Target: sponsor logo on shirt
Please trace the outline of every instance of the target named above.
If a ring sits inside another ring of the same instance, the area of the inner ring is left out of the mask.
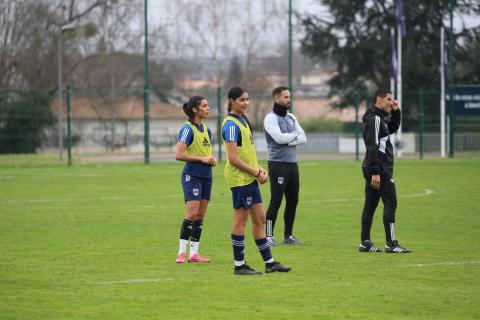
[[[202,145],[206,147],[210,146],[210,144],[206,138],[205,136],[202,143],[204,144]]]

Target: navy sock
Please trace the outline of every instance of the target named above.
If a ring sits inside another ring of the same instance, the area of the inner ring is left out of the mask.
[[[231,234],[232,245],[233,247],[234,260],[237,261],[244,261],[244,254],[245,246],[244,235],[237,235]]]
[[[193,226],[193,221],[186,219],[184,219],[181,227],[180,234],[180,239],[189,240],[192,232]]]
[[[255,241],[264,261],[265,262],[271,260],[272,258],[271,250],[266,238],[262,238],[262,239],[255,240]]]
[[[201,220],[195,220],[193,223],[193,228],[191,236],[191,241],[198,242],[200,241],[201,234],[202,232],[203,221]]]

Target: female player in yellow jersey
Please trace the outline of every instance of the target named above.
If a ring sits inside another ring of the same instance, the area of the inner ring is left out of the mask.
[[[202,122],[209,114],[209,106],[207,101],[204,97],[196,96],[192,96],[188,102],[183,105],[183,109],[189,120],[184,124],[179,133],[176,149],[176,160],[182,161],[186,161],[181,177],[181,181],[184,193],[184,198],[186,207],[186,211],[180,232],[180,242],[178,256],[175,263],[184,263],[189,239],[190,241],[190,249],[188,261],[204,263],[211,261],[198,255],[198,249],[202,228],[204,218],[210,198],[212,185],[212,168],[217,162],[216,158],[212,155],[211,138],[212,134],[210,129]]]
[[[228,92],[228,113],[223,122],[222,129],[222,136],[227,154],[227,162],[224,172],[226,181],[232,192],[234,215],[231,237],[234,256],[234,275],[258,275],[262,273],[253,269],[245,263],[244,254],[245,244],[244,237],[246,223],[250,215],[252,220],[252,230],[255,241],[265,263],[265,272],[289,272],[291,268],[283,265],[273,259],[265,233],[265,215],[262,205],[262,201],[258,183],[267,183],[268,176],[266,172],[258,163],[253,142],[252,129],[245,114],[249,105],[249,95],[243,88],[235,87]]]

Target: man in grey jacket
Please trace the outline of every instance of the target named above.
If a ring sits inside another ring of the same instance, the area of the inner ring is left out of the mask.
[[[299,177],[296,153],[296,145],[302,144],[306,143],[306,135],[293,114],[288,112],[290,107],[291,99],[290,89],[286,87],[278,87],[273,90],[272,96],[274,101],[273,110],[267,114],[264,120],[264,127],[268,149],[268,163],[271,193],[271,198],[266,215],[267,222],[266,227],[267,240],[271,246],[276,246],[276,242],[274,238],[274,228],[277,216],[284,194],[286,199],[284,218],[285,225],[283,241],[284,244],[304,244],[292,234],[298,201],[299,185]]]

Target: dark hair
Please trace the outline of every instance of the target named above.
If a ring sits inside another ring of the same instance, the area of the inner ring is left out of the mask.
[[[376,103],[377,97],[384,98],[387,94],[391,94],[391,91],[387,89],[384,88],[380,88],[376,90],[374,94],[374,101],[372,102]]]
[[[288,87],[282,86],[278,86],[280,87],[276,87],[272,92],[272,97],[274,97],[283,92],[283,91],[290,90]]]
[[[193,122],[195,115],[194,111],[193,113],[193,108],[198,108],[200,105],[202,100],[205,100],[205,98],[201,96],[192,96],[187,103],[183,104],[183,110],[185,114],[189,117],[189,121],[192,122]]]
[[[228,112],[231,112],[232,108],[232,104],[230,100],[235,100],[239,98],[242,95],[247,92],[246,90],[240,87],[233,87],[228,91],[228,95],[227,95],[229,100],[228,105]],[[252,127],[248,119],[245,114],[242,114],[242,116],[248,125],[251,132],[252,132]]]
[[[232,87],[228,92],[228,96],[227,94],[229,101],[230,99],[234,100],[238,99],[238,98],[247,91],[240,87]],[[230,101],[228,103],[228,112],[231,112],[232,108],[232,105]]]

